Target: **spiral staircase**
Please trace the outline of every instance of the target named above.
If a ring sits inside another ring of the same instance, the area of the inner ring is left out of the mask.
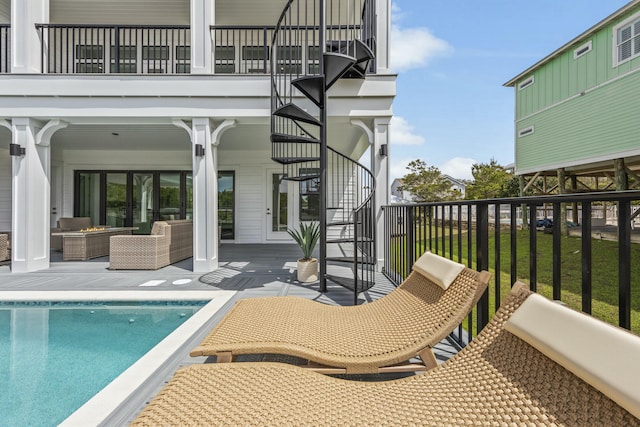
[[[375,59],[375,14],[372,0],[288,0],[273,34],[271,49],[271,130],[272,160],[282,165],[284,179],[299,182],[310,180],[319,193],[319,280],[321,292],[327,292],[327,281],[335,283],[353,291],[354,304],[358,304],[358,294],[374,286],[375,264],[375,211],[374,206],[375,180],[371,172],[361,164],[336,150],[327,139],[327,92],[342,78],[365,78]]]

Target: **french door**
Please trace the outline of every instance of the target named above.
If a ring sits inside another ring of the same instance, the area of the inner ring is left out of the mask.
[[[74,216],[88,216],[92,218],[92,223],[113,226],[137,227],[133,234],[149,234],[154,220],[188,219],[192,218],[192,189],[191,171],[76,171],[75,180]]]
[[[283,180],[287,176],[282,173],[282,169],[268,169],[266,180],[267,185],[266,198],[266,240],[286,240],[291,238],[287,232],[287,228],[293,228],[293,216],[294,212],[293,205],[293,199],[290,195],[290,190],[293,186],[291,181]]]

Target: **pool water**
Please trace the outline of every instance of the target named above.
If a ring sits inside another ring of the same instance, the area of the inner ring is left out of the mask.
[[[162,302],[158,303],[93,303],[0,303],[0,426],[54,426],[61,422],[195,313],[207,302],[191,302],[185,303]]]

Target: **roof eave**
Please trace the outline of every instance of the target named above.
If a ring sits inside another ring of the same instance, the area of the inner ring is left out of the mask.
[[[515,85],[518,80],[530,74],[535,70],[572,46],[600,30],[619,17],[640,4],[640,0],[633,0],[610,15],[564,45],[542,59],[502,85],[505,87],[510,87]]]

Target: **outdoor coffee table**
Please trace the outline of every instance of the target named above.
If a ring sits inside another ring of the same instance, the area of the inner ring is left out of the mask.
[[[57,232],[51,234],[55,236],[61,236],[63,241],[63,260],[69,261],[74,260],[85,260],[109,255],[110,243],[110,237],[118,235],[131,235],[133,230],[137,230],[139,227],[111,227],[93,231],[79,231]]]

